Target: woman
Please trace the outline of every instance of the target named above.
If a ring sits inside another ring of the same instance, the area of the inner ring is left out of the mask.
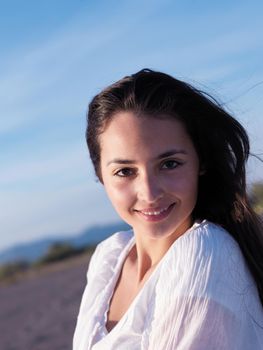
[[[90,104],[88,114],[87,141],[95,171],[120,217],[132,227],[131,231],[119,232],[99,244],[91,260],[87,277],[88,281],[82,300],[73,342],[74,350],[103,349],[210,350],[217,349],[260,350],[263,345],[263,239],[261,223],[251,208],[247,199],[245,177],[245,163],[249,154],[249,142],[246,132],[240,124],[208,96],[187,84],[162,73],[145,69],[135,74],[124,78],[104,90],[94,98]]]

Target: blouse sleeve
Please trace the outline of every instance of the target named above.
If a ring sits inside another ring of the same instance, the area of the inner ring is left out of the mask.
[[[174,349],[179,350],[221,350],[248,349],[249,347],[241,347],[238,345],[240,337],[243,338],[240,322],[232,312],[223,306],[212,300],[206,299],[187,298],[183,299],[173,300],[173,303],[164,311],[166,316],[159,320],[157,328],[151,333],[150,340],[149,349],[154,350],[170,350]]]
[[[94,323],[92,318],[91,320],[90,313],[92,314],[92,309],[95,305],[94,296],[94,292],[96,295],[96,291],[93,291],[92,282],[95,278],[99,259],[101,254],[101,247],[99,243],[96,248],[90,260],[87,273],[87,283],[84,290],[82,297],[80,306],[73,338],[73,350],[78,350],[88,348],[87,344],[88,340],[86,336],[87,332],[91,334],[95,326],[95,321]]]
[[[195,238],[189,235],[178,240],[169,259],[163,263],[161,274],[157,284],[155,298],[144,335],[145,347],[152,350],[245,350],[250,349],[257,350],[261,349],[263,339],[262,332],[253,320],[253,305],[256,293],[253,282],[247,270],[241,253],[236,243],[225,231],[220,232],[216,229],[208,232],[195,232]],[[257,306],[261,306],[256,299]],[[262,311],[260,317],[262,323]]]
[[[100,257],[101,250],[101,246],[102,245],[98,244],[90,259],[88,267],[86,276],[87,282],[83,293],[79,310],[78,319],[80,319],[81,318],[83,313],[86,313],[87,309],[87,304],[89,299],[88,296],[90,293],[90,286],[92,281],[96,275],[97,268]]]

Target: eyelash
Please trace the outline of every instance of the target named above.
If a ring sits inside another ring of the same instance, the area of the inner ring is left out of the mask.
[[[114,172],[114,176],[123,177],[129,177],[135,175],[135,171],[131,168],[125,168],[118,170],[115,174]],[[131,173],[127,175],[126,173],[126,175],[124,174],[121,175],[121,172],[126,171],[127,171],[127,170]]]
[[[176,168],[183,163],[180,163],[180,162],[173,159],[171,159],[164,161],[162,164],[162,167],[161,168],[167,170],[172,170]],[[163,166],[168,164],[171,163],[169,164],[173,163],[174,166],[166,168],[163,167]]]
[[[173,170],[182,164],[181,162],[171,159],[172,160],[167,160],[162,163],[161,166],[161,170]],[[114,176],[123,177],[130,177],[137,174],[135,169],[126,167],[127,168],[123,168],[114,173]],[[172,162],[173,166],[171,167],[165,167],[165,165],[170,164],[170,166]],[[127,174],[122,173],[125,171],[129,173]]]

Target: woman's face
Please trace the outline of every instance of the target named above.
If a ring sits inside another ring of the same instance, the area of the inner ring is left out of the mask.
[[[175,239],[189,228],[192,224],[191,215],[196,203],[198,187],[199,169],[199,159],[193,144],[182,123],[174,119],[162,119],[146,116],[137,117],[133,112],[118,112],[100,136],[101,156],[101,177],[107,193],[114,207],[122,219],[132,226],[136,234],[143,235],[153,239],[169,237]]]

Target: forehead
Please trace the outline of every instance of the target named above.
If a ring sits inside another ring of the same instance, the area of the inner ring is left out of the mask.
[[[172,117],[160,116],[160,117],[145,115],[137,115],[131,112],[119,112],[114,116],[100,136],[101,157],[106,158],[120,156],[120,157],[131,158],[143,156],[149,156],[153,157],[172,149],[184,150],[188,152],[193,152],[194,149],[192,141],[185,128],[183,123]]]

